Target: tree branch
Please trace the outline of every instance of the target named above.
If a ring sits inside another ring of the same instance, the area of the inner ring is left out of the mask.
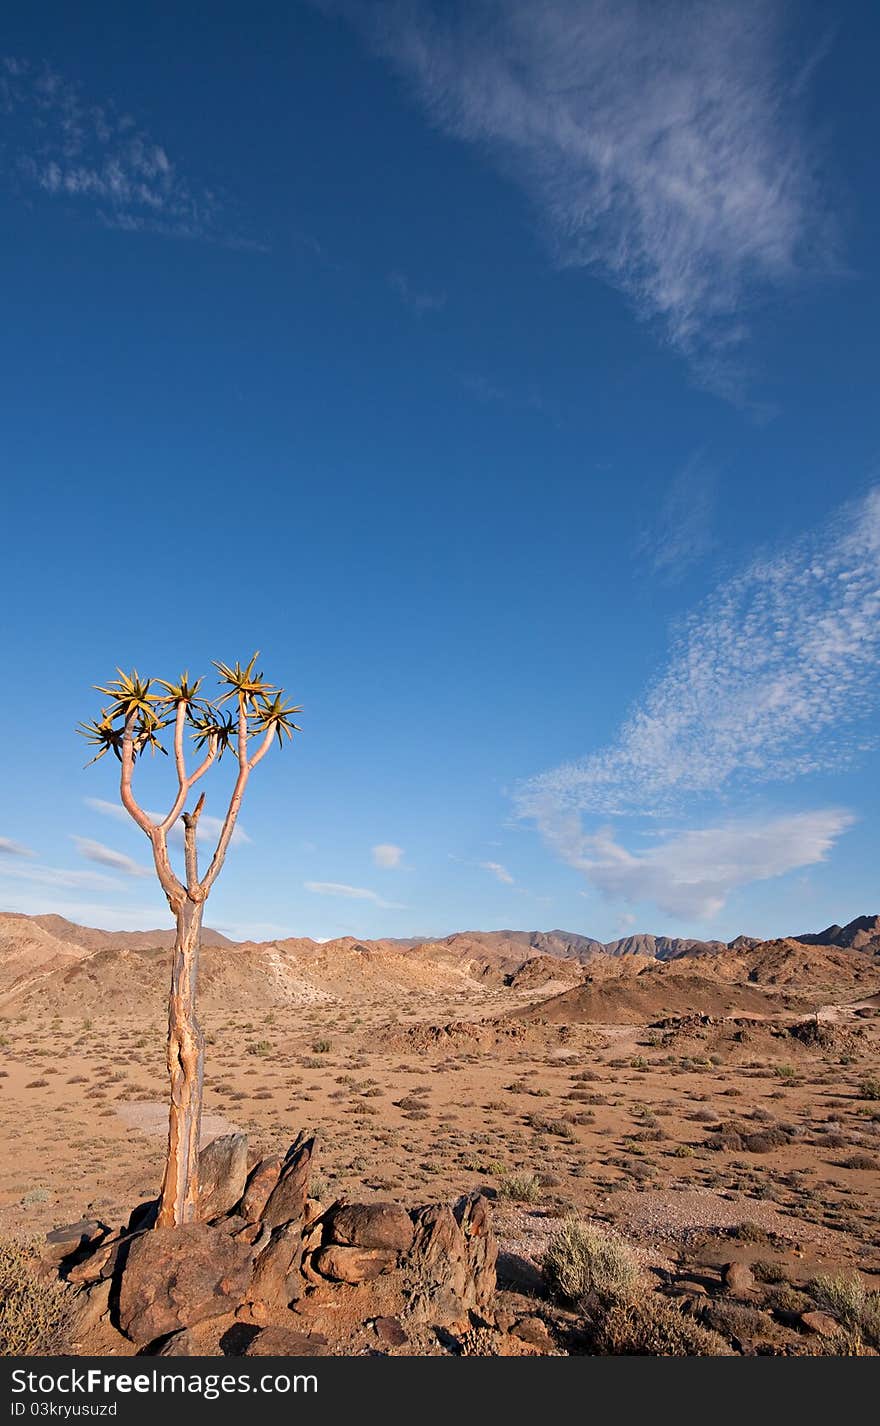
[[[214,854],[206,874],[201,883],[202,894],[206,897],[222,866],[235,825],[246,785],[251,769],[247,754],[248,731],[245,700],[243,695],[239,693],[238,700],[239,713],[237,754],[239,769],[231,798]]]
[[[138,715],[135,709],[127,719],[124,727],[121,756],[120,796],[123,805],[133,819],[138,824],[148,837],[152,839],[156,826],[136,801],[131,788],[134,759],[133,730]]]
[[[191,898],[200,890],[198,879],[197,824],[205,802],[205,794],[202,793],[193,812],[183,814],[183,818],[185,830],[185,860],[188,891]]]

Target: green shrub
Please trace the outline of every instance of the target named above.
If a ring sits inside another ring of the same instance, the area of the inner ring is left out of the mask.
[[[550,1239],[543,1263],[545,1275],[552,1290],[563,1300],[576,1305],[585,1305],[592,1300],[605,1305],[632,1301],[643,1285],[642,1271],[636,1256],[628,1245],[605,1228],[571,1218]]]
[[[819,1309],[835,1317],[845,1329],[857,1334],[872,1346],[880,1348],[880,1292],[868,1290],[859,1274],[831,1276],[821,1275],[809,1282],[808,1289]]]
[[[875,1076],[868,1076],[863,1080],[859,1086],[859,1094],[861,1098],[874,1101],[880,1100],[880,1079]]]
[[[517,1202],[534,1203],[542,1197],[541,1183],[536,1175],[527,1173],[521,1174],[503,1174],[499,1176],[498,1187],[498,1194],[500,1198],[513,1200]]]

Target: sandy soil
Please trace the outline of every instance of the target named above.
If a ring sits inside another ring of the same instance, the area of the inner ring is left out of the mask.
[[[880,1020],[875,997],[859,991],[860,1015],[829,1000],[822,1008],[827,1031],[821,1043],[804,1043],[789,1032],[799,1015],[790,998],[770,1021],[754,1011],[715,1023],[623,1024],[567,1022],[555,1004],[550,1016],[516,1014],[536,1000],[535,991],[457,983],[431,994],[399,985],[350,997],[236,1013],[205,1009],[207,1041],[205,1140],[237,1127],[248,1131],[254,1152],[286,1147],[301,1127],[318,1128],[322,1143],[320,1195],[397,1199],[410,1205],[449,1198],[479,1186],[497,1197],[503,1271],[525,1286],[553,1227],[571,1210],[613,1222],[640,1244],[658,1266],[696,1266],[731,1260],[730,1233],[747,1224],[740,1252],[788,1257],[792,1277],[856,1266],[871,1280],[880,1281],[880,1104],[866,1095],[866,1082],[876,1070]],[[34,1236],[86,1214],[115,1223],[158,1188],[164,1148],[164,1033],[160,1015],[79,1013],[10,1015],[2,1022],[0,1232]],[[738,1147],[715,1147],[719,1125],[740,1131]],[[748,1137],[780,1129],[770,1146]]]

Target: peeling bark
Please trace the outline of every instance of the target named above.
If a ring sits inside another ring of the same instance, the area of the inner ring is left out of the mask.
[[[196,1015],[196,997],[203,904],[188,898],[177,912],[177,933],[173,952],[167,1057],[171,1089],[168,1147],[157,1225],[161,1227],[174,1226],[194,1221],[198,1191],[198,1162],[203,1086],[204,1037]]]

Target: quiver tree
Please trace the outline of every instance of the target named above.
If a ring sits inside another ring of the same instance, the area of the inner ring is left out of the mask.
[[[195,1010],[203,907],[221,869],[236,824],[248,779],[276,738],[280,746],[299,729],[291,720],[300,708],[286,705],[284,691],[269,685],[255,669],[257,653],[246,666],[215,663],[223,691],[211,701],[200,694],[202,678],[191,682],[186,672],[177,683],[140,678],[136,670],[96,690],[112,699],[96,721],[80,725],[79,731],[97,751],[92,763],[112,751],[121,764],[120,791],[122,804],[150,841],[156,872],[176,922],[170,990],[167,1059],[170,1082],[169,1140],[158,1214],[159,1226],[174,1226],[194,1219],[198,1192],[198,1158],[203,1089],[204,1039]],[[203,876],[199,875],[197,829],[206,796],[203,791],[190,811],[185,809],[193,788],[227,752],[237,761],[237,776],[213,855]],[[166,753],[161,734],[170,730],[178,788],[167,816],[158,822],[139,805],[132,788],[135,763],[146,751]],[[184,832],[184,881],[175,874],[168,851],[168,835],[181,818]],[[187,771],[186,741],[187,731],[203,759],[191,772]]]

